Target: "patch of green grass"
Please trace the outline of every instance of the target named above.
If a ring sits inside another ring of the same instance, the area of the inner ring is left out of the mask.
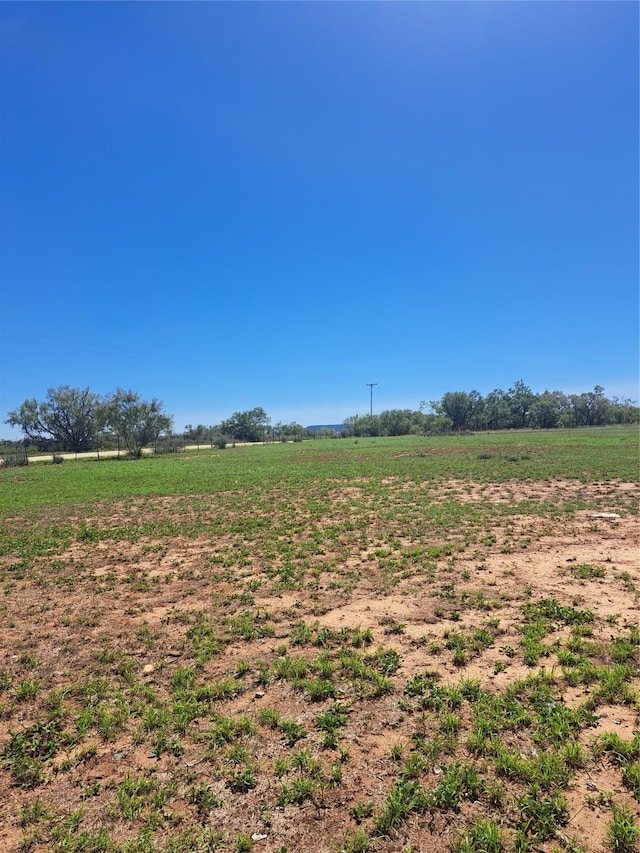
[[[317,476],[320,459],[325,478],[348,482],[357,478],[364,465],[371,474],[382,478],[387,471],[403,477],[440,478],[473,478],[479,482],[501,482],[514,476],[501,454],[519,456],[518,477],[542,480],[556,478],[637,481],[637,428],[632,427],[538,431],[526,435],[526,449],[522,447],[523,434],[511,432],[460,436],[360,439],[356,447],[351,442],[320,441],[241,448],[231,452],[204,451],[131,460],[80,461],[60,466],[29,466],[25,468],[7,468],[0,470],[0,513],[12,513],[40,507],[127,499],[132,496],[210,494],[213,481],[220,492],[259,488],[264,482],[302,487]]]
[[[601,567],[588,564],[577,564],[570,566],[569,571],[572,576],[582,580],[587,580],[604,578],[606,575],[606,570]]]
[[[380,836],[388,836],[402,825],[411,813],[427,810],[428,802],[427,796],[421,785],[416,780],[399,780],[390,792],[374,819],[374,834]]]
[[[614,805],[612,809],[612,817],[607,827],[606,846],[613,853],[637,853],[640,848],[640,829],[637,824],[633,812],[624,805]]]
[[[62,719],[55,718],[44,722],[39,722],[11,734],[0,755],[0,763],[10,774],[15,784],[27,788],[34,788],[43,782],[43,773],[46,761],[56,755],[61,749],[73,743],[73,737],[64,730]]]
[[[474,823],[470,829],[461,836],[451,847],[452,853],[501,853],[505,849],[504,845],[503,834],[495,820],[480,818]]]
[[[525,837],[529,837],[535,842],[543,842],[554,837],[559,828],[567,824],[568,818],[567,802],[565,796],[561,793],[555,793],[545,798],[539,789],[534,786],[526,791],[518,800],[518,807],[520,814],[520,828]]]

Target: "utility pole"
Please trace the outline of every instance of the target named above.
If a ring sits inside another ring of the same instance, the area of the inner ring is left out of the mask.
[[[379,383],[366,383],[367,386],[370,387],[370,414],[372,417],[373,413],[373,406],[372,402],[373,398],[373,387],[377,385]]]

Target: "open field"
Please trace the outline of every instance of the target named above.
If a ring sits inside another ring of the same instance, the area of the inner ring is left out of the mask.
[[[430,438],[351,439],[194,452],[172,457],[74,462],[0,470],[0,804],[0,850],[138,853],[222,850],[267,852],[516,851],[639,851],[640,845],[640,616],[638,430],[608,428]]]

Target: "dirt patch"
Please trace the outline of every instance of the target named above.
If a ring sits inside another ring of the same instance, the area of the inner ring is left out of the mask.
[[[0,822],[0,848],[8,851],[61,849],[83,832],[95,842],[102,830],[120,846],[149,834],[159,851],[169,843],[199,850],[219,832],[218,849],[236,850],[255,834],[254,850],[340,850],[362,830],[374,851],[445,850],[479,818],[497,814],[492,796],[502,787],[501,820],[505,833],[516,833],[529,764],[502,776],[496,757],[498,740],[530,759],[541,750],[534,727],[546,725],[544,690],[550,708],[595,714],[591,725],[566,717],[587,758],[559,788],[567,802],[566,819],[557,819],[557,833],[545,838],[527,830],[536,849],[551,850],[566,833],[594,853],[603,849],[613,802],[625,802],[638,818],[638,803],[621,766],[592,748],[600,734],[614,734],[632,746],[639,727],[637,626],[640,622],[638,485],[625,483],[530,482],[497,484],[413,483],[387,477],[383,502],[366,481],[330,488],[317,497],[321,511],[274,494],[261,505],[240,505],[236,497],[141,499],[67,520],[78,534],[55,553],[3,556],[4,589],[0,627],[0,747],[3,751],[0,797],[7,804]],[[526,720],[481,744],[475,705],[478,691],[526,705]],[[474,764],[487,774],[480,788],[461,787],[461,800],[450,806],[434,805],[439,780],[451,766]],[[400,781],[414,781],[432,799],[429,808],[415,806],[384,830],[385,807]],[[613,671],[606,695],[598,685],[606,666]],[[527,624],[540,633],[526,647]]]

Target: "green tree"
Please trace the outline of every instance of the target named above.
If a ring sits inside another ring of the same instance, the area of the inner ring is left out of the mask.
[[[162,404],[157,400],[145,401],[136,393],[119,389],[105,400],[103,406],[105,424],[120,438],[131,455],[137,457],[141,457],[143,448],[152,444],[162,435],[170,432],[173,424],[172,418],[163,411]]]
[[[609,422],[617,424],[637,423],[640,419],[640,409],[634,401],[628,398],[621,399],[615,396],[610,400],[609,415]]]
[[[295,421],[288,424],[284,424],[279,422],[273,426],[272,433],[274,438],[284,442],[289,441],[293,441],[297,442],[302,441],[306,434],[305,427]]]
[[[220,423],[219,432],[232,436],[234,440],[244,442],[257,442],[262,440],[265,436],[270,420],[265,411],[262,407],[257,407],[243,412],[236,412],[227,420]]]
[[[186,424],[184,432],[184,437],[187,441],[195,443],[199,446],[201,444],[210,443],[211,437],[211,429],[203,424],[199,424],[195,427],[190,424]]]
[[[474,430],[480,430],[485,426],[484,413],[484,399],[478,390],[472,390],[469,394],[472,403],[472,407],[470,417],[470,422]]]
[[[379,436],[383,434],[379,415],[354,415],[345,419],[343,423],[344,430],[343,435],[352,435],[356,437],[368,437]]]
[[[468,428],[470,424],[475,401],[471,394],[463,391],[457,391],[453,392],[447,392],[440,401],[436,401],[431,403],[432,408],[438,413],[442,414],[451,420],[454,430],[462,430]]]
[[[562,392],[556,391],[550,392],[546,389],[543,393],[536,396],[531,406],[529,413],[529,422],[532,427],[543,429],[549,429],[559,426],[561,416],[566,407],[568,402],[566,397]]]
[[[592,392],[571,395],[570,399],[573,412],[573,425],[578,426],[591,426],[602,425],[609,422],[609,417],[610,403],[604,396],[604,387],[596,385]]]
[[[91,392],[89,388],[81,389],[73,388],[67,385],[63,385],[55,389],[49,388],[44,402],[34,399],[26,400],[16,411],[10,412],[6,422],[12,426],[20,427],[27,438],[37,442],[50,441],[62,449],[77,452],[89,450],[94,445],[101,427],[101,405],[99,396]]]
[[[512,426],[519,428],[526,428],[529,424],[529,415],[531,407],[535,397],[530,387],[524,384],[523,380],[519,380],[514,385],[507,393],[509,407],[512,415]]]
[[[380,427],[383,435],[394,436],[407,435],[411,433],[412,427],[416,421],[416,413],[409,410],[403,410],[396,409],[382,411],[379,416]]]
[[[495,389],[484,398],[484,416],[488,429],[493,430],[506,429],[511,426],[512,416],[508,396],[500,389]]]

